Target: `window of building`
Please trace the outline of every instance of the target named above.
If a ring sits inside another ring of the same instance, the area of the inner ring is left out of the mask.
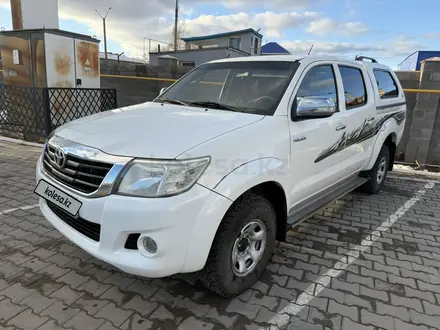
[[[238,49],[242,49],[240,48],[241,44],[241,37],[230,37],[229,40],[229,45],[231,48]]]
[[[341,74],[345,97],[345,101],[346,109],[357,107],[364,105],[367,101],[367,97],[365,84],[361,70],[356,68],[343,66],[338,66]]]
[[[258,37],[257,39],[256,37],[254,40],[254,54],[257,55],[258,55],[259,41]]]
[[[398,88],[396,83],[391,75],[389,71],[383,70],[374,70],[374,72],[378,87],[379,90],[379,94],[381,98],[390,98],[397,97],[398,95]]]
[[[195,62],[193,61],[181,61],[181,66],[190,67],[195,67]]]
[[[334,71],[332,65],[320,65],[322,66],[317,66],[309,70],[300,85],[297,95],[297,101],[304,97],[327,97],[332,99],[335,103],[338,109],[337,86]]]

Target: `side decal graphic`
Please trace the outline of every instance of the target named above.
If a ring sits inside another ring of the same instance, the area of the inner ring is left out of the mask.
[[[364,121],[361,126],[357,128],[350,133],[344,132],[338,140],[332,145],[328,148],[321,152],[321,153],[315,161],[315,163],[319,162],[335,153],[355,144],[360,143],[373,137],[378,134],[380,130],[386,121],[391,118],[394,118],[399,126],[400,126],[405,119],[406,115],[405,111],[400,111],[402,112],[392,113],[387,115],[383,117],[378,120],[372,122]]]

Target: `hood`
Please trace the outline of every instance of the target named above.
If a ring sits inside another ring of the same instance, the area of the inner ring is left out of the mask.
[[[121,156],[152,158],[174,158],[194,147],[218,136],[261,120],[265,116],[227,111],[208,109],[148,102],[134,106],[103,112],[76,120],[63,125],[56,131],[56,135],[69,140],[92,147],[97,148],[106,153]]]

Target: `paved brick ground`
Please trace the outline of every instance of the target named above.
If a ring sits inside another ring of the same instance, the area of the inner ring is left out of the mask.
[[[101,329],[267,329],[312,330],[337,329],[351,330],[362,329],[440,329],[440,182],[427,187],[421,178],[394,176],[390,178],[383,192],[375,196],[353,193],[333,204],[289,233],[289,244],[281,244],[277,249],[272,261],[261,281],[250,290],[232,300],[222,299],[199,287],[174,278],[149,280],[128,275],[93,258],[64,239],[41,215],[38,208],[32,207],[38,201],[33,194],[35,162],[40,152],[37,148],[19,145],[0,141],[0,329]]]

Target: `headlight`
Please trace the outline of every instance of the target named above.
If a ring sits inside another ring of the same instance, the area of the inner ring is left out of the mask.
[[[209,157],[179,161],[165,161],[143,160],[136,159],[130,163],[124,171],[116,189],[116,193],[124,195],[143,197],[162,197],[176,195],[184,192],[192,187],[206,169],[210,161]]]

